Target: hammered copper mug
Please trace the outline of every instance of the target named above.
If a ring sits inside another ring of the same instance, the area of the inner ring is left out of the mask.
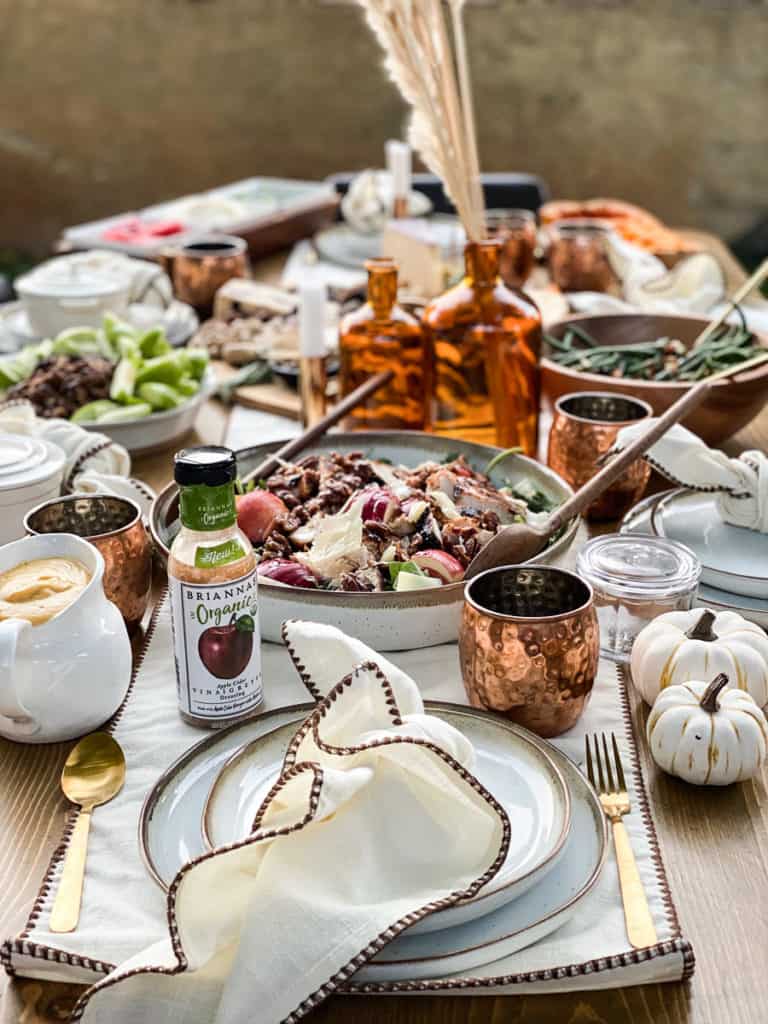
[[[201,314],[210,316],[216,293],[220,287],[232,278],[247,276],[249,268],[246,242],[242,238],[231,235],[210,235],[190,240],[175,248],[168,248],[160,254],[159,261],[172,280],[175,294],[178,299],[191,305]]]
[[[547,461],[550,467],[577,490],[590,480],[601,468],[598,460],[609,451],[621,429],[654,415],[651,406],[644,401],[630,396],[605,392],[577,392],[558,398],[549,437]],[[638,459],[584,512],[588,519],[599,521],[619,519],[640,500],[647,485],[651,471],[650,465],[643,459]]]
[[[139,506],[131,499],[105,494],[75,494],[47,501],[30,511],[23,520],[27,535],[59,533],[75,534],[93,544],[102,554],[105,564],[103,583],[106,596],[120,610],[130,634],[139,627],[149,602],[152,578],[152,546]]]
[[[592,689],[599,660],[599,633],[591,586],[573,573],[547,565],[524,565],[493,568],[467,582],[459,636],[460,667],[470,705],[496,712],[543,737],[556,737],[573,726],[584,710]]]

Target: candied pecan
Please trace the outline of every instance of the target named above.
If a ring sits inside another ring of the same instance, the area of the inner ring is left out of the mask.
[[[375,520],[367,520],[364,524],[364,537],[369,538],[374,540],[389,541],[392,535],[388,526],[382,522]]]
[[[373,582],[365,576],[361,577],[358,573],[348,572],[341,575],[338,579],[338,590],[357,592],[369,592],[375,589]]]
[[[290,540],[285,534],[274,528],[262,547],[262,559],[275,558],[290,558],[294,553]]]

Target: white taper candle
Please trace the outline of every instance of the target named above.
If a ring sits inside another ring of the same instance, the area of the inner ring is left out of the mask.
[[[304,358],[322,357],[326,356],[325,327],[325,310],[327,294],[326,286],[321,283],[314,282],[302,284],[299,289],[299,348],[300,356]]]
[[[406,198],[410,194],[411,186],[411,176],[412,170],[411,149],[408,144],[397,140],[389,140],[385,146],[387,167],[392,178],[394,198]]]

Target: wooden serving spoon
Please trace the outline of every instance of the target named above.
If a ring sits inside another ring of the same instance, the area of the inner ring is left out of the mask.
[[[669,428],[701,404],[708,395],[713,381],[737,373],[768,360],[768,352],[714,374],[694,386],[679,399],[642,434],[625,449],[613,458],[569,499],[549,516],[542,525],[536,526],[526,523],[517,523],[504,527],[478,553],[471,561],[465,574],[467,580],[488,569],[502,565],[518,565],[532,559],[546,548],[552,536],[574,517],[582,513],[638,458],[666,433]]]
[[[320,438],[334,425],[392,379],[394,375],[392,370],[386,370],[373,376],[341,400],[323,417],[296,437],[287,442],[240,479],[242,484],[267,478],[282,464],[308,447]],[[165,518],[167,528],[171,529],[174,523],[178,521],[179,511],[179,497],[178,492],[168,505],[168,511]],[[164,559],[168,558],[168,553],[155,536],[155,544]]]
[[[278,468],[282,460],[287,461],[308,447],[325,434],[331,427],[392,379],[393,371],[388,369],[373,376],[341,400],[325,415],[296,438],[290,440],[242,478],[242,483],[266,478]]]

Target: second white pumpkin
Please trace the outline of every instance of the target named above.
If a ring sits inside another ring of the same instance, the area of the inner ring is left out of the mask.
[[[765,760],[768,737],[768,724],[763,713],[748,694],[739,690],[727,689],[728,677],[721,673],[710,683],[695,681],[666,688],[655,701],[647,723],[647,737],[652,758],[666,772],[698,785],[727,785],[754,777]]]
[[[660,615],[641,631],[634,643],[631,655],[631,673],[634,684],[645,701],[651,705],[661,691],[669,686],[712,677],[723,672],[729,677],[731,686],[748,692],[762,709],[768,705],[768,637],[760,627],[729,611],[716,614],[703,608],[686,611],[671,612]]]

